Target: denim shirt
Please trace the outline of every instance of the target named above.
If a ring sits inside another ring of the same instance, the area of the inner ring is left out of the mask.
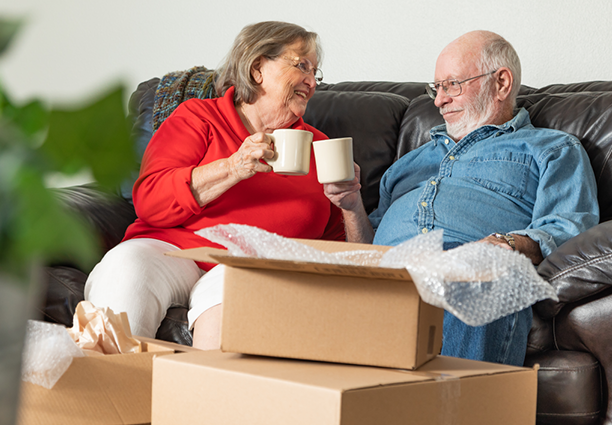
[[[588,156],[577,138],[561,131],[533,127],[526,110],[522,108],[513,119],[502,125],[486,125],[473,131],[456,143],[447,134],[445,125],[435,127],[430,131],[431,141],[403,156],[387,170],[381,181],[379,207],[369,217],[375,231],[374,244],[396,245],[419,234],[436,229],[444,229],[444,243],[464,243],[479,240],[494,232],[526,235],[539,244],[543,256],[547,256],[562,243],[599,222],[596,181]]]

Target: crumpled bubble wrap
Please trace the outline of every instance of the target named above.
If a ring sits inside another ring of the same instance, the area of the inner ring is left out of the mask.
[[[429,304],[445,309],[467,324],[473,326],[481,326],[530,306],[540,300],[548,298],[559,300],[552,286],[538,275],[530,260],[522,254],[484,243],[469,243],[448,251],[443,250],[443,230],[433,231],[413,238],[383,253],[379,251],[354,251],[335,253],[326,253],[275,234],[251,226],[231,224],[216,226],[200,230],[195,233],[225,247],[232,255],[262,258],[315,262],[329,264],[352,264],[393,268],[407,268],[422,299]]]
[[[74,342],[64,326],[41,321],[29,320],[27,324],[26,337],[22,360],[22,380],[51,389],[70,366],[74,357],[84,357],[84,353]]]
[[[227,248],[229,253],[234,256],[313,262],[326,264],[369,265],[375,266],[379,263],[383,253],[375,250],[367,250],[327,253],[285,237],[251,226],[236,224],[227,224],[202,229],[194,233],[200,236]]]
[[[405,267],[409,272],[421,297],[425,302],[447,310],[465,323],[472,326],[481,326],[530,306],[540,300],[548,298],[559,300],[553,287],[536,273],[536,269],[528,258],[520,253],[485,243],[468,243],[450,250],[443,251],[443,231],[439,230],[415,237],[389,250],[380,263],[380,267]]]

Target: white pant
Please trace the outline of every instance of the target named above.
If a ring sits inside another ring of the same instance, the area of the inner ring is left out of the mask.
[[[139,336],[154,337],[169,307],[176,306],[189,306],[189,326],[191,330],[195,320],[206,310],[222,302],[224,266],[217,266],[207,273],[200,269],[194,261],[164,255],[165,252],[180,250],[176,246],[156,239],[140,238],[122,242],[108,252],[90,274],[85,286],[85,299],[91,302],[97,307],[109,307],[116,313],[123,312],[127,313],[132,333]]]

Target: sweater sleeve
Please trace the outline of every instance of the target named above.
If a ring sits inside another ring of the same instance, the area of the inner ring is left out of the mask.
[[[200,162],[204,156],[209,145],[208,123],[198,118],[187,109],[181,105],[163,124],[152,138],[145,152],[139,177],[134,186],[133,193],[134,204],[138,217],[152,226],[166,228],[179,226],[195,214],[199,213],[202,209],[194,198],[190,188],[192,171]]]

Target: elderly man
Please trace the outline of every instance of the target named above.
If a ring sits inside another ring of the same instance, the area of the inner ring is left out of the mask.
[[[326,194],[343,212],[348,241],[389,245],[396,245],[419,234],[436,229],[444,229],[444,248],[449,249],[468,242],[479,241],[518,251],[537,264],[563,242],[598,223],[599,216],[594,175],[588,158],[578,139],[563,132],[533,127],[526,109],[515,110],[516,97],[520,86],[520,61],[514,49],[505,39],[491,32],[475,31],[458,38],[443,50],[436,63],[435,81],[426,88],[444,118],[445,124],[431,129],[429,142],[402,157],[388,169],[381,181],[379,206],[368,218],[359,195],[358,170],[354,182],[325,185]],[[532,317],[531,307],[481,327],[468,326],[445,311],[442,355],[517,365],[523,364]]]

